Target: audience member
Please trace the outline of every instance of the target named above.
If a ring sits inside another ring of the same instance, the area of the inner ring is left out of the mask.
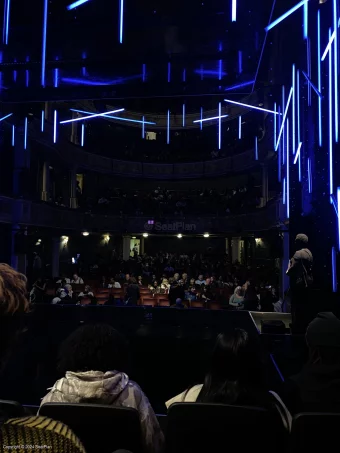
[[[129,277],[129,283],[126,290],[126,295],[125,297],[126,305],[137,305],[137,303],[140,298],[140,292],[139,287],[137,284],[137,280],[133,277],[130,278],[130,275]]]
[[[171,308],[183,309],[187,309],[188,307],[183,303],[182,299],[178,298],[177,297],[175,304],[170,306],[172,307]]]
[[[52,304],[70,304],[74,302],[73,297],[73,290],[71,284],[67,284],[57,290],[57,294],[55,298],[52,300]]]
[[[34,283],[32,288],[30,292],[30,303],[42,303],[46,287],[46,283],[42,277],[39,277],[35,283]]]
[[[80,302],[80,304],[83,299],[90,299],[92,304],[96,305],[97,303],[96,299],[92,290],[90,286],[88,285],[86,285],[84,291],[80,292],[78,295],[78,302]]]
[[[239,286],[237,286],[234,291],[234,294],[230,297],[229,301],[229,305],[233,307],[234,308],[242,310],[244,307],[244,298],[242,294],[242,288]]]
[[[84,284],[84,282],[82,278],[77,275],[79,274],[75,273],[73,276],[71,283],[76,284]]]
[[[43,398],[41,405],[51,402],[76,403],[88,403],[103,404],[135,408],[139,411],[144,444],[147,452],[157,453],[162,451],[163,441],[163,436],[153,410],[148,400],[138,385],[129,379],[128,375],[123,372],[127,359],[127,346],[123,337],[110,325],[85,325],[74,331],[61,347],[59,369],[66,376],[56,382],[48,394]]]
[[[121,285],[117,280],[116,282],[115,278],[111,278],[110,281],[109,285],[108,283],[108,288],[111,289],[121,289]]]

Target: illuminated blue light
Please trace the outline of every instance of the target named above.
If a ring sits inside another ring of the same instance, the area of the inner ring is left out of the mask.
[[[0,117],[0,122],[3,121],[13,115],[13,113],[9,113],[11,114],[8,114],[5,116],[1,118]]]
[[[119,41],[121,45],[123,42],[123,30],[124,12],[124,0],[120,0],[120,7],[119,18],[120,16],[119,23]]]
[[[265,26],[265,31],[267,31],[267,32],[273,28],[289,16],[297,10],[306,3],[309,1],[307,0],[301,0],[300,2],[289,10],[274,21],[266,27]]]
[[[338,26],[337,21],[338,23],[337,12],[337,0],[333,0],[333,24],[335,37],[334,40],[334,115],[335,137],[335,141],[338,142],[338,125],[339,119],[338,108]]]
[[[277,151],[281,137],[285,124],[285,122],[288,112],[293,91],[293,87],[292,89],[291,87],[287,102],[283,117],[281,126],[278,138],[275,149],[275,151]]]
[[[224,99],[225,102],[231,103],[237,105],[243,106],[252,109],[254,109],[267,112],[272,113],[276,115],[279,113],[275,111],[262,108],[243,103],[230,100]]]
[[[329,53],[329,73],[328,77],[329,81],[329,188],[330,194],[333,194],[333,123],[333,86],[332,81],[333,77],[332,64],[332,49],[330,46]],[[329,29],[329,37],[331,33],[331,29]]]
[[[335,38],[335,31],[330,35],[329,36],[329,41],[321,58],[321,61],[324,61],[327,55],[330,51],[332,44]]]
[[[203,109],[201,106],[200,113],[200,119],[201,117],[200,122],[200,130],[204,129],[203,128]]]
[[[242,120],[241,116],[239,116],[238,121],[238,138],[241,139],[242,137]]]
[[[257,162],[258,158],[258,138],[259,137],[255,136],[255,159]]]
[[[302,72],[308,83],[313,89],[318,96],[322,99],[322,95],[320,91],[318,89],[313,83],[307,74],[302,70]]]
[[[246,86],[253,85],[255,82],[255,80],[253,80],[239,84],[231,86],[225,89],[224,91],[230,91],[245,87]]]
[[[82,67],[82,76],[84,77],[88,76],[87,75],[86,67]],[[82,52],[82,59],[85,60],[87,58],[86,53],[87,52]]]
[[[296,127],[295,115],[296,113],[296,101],[295,103],[296,98],[296,94],[295,75],[295,66],[293,63],[292,68],[292,86],[293,90],[292,99],[292,142],[293,154],[295,153],[296,137],[295,131]]]
[[[282,140],[282,160],[283,166],[285,163],[285,157],[286,153],[285,152],[286,140],[286,136],[285,131],[286,131],[285,127],[283,127]],[[285,86],[282,86],[282,110],[284,113],[285,109]],[[282,124],[282,120],[280,117],[281,122],[280,131],[281,129]]]
[[[335,199],[334,195],[330,195],[330,202],[333,206],[336,216],[338,216],[339,215],[337,207],[337,201]]]
[[[184,83],[185,81],[186,83],[186,69],[183,69],[182,79]]]
[[[172,63],[168,62],[168,69],[167,80],[169,84],[171,80],[171,64]]]
[[[232,0],[232,22],[236,22],[237,14],[237,0]]]
[[[28,149],[27,148],[27,142],[28,126],[28,121],[27,117],[25,117],[24,124],[24,150]]]
[[[300,72],[301,71],[297,70],[297,78],[296,82],[297,82],[296,86],[297,94],[296,92],[297,111],[297,141],[299,142],[301,141],[300,138],[301,133],[300,128]]]
[[[29,70],[27,70],[25,71],[25,75],[26,87],[30,86],[29,85]],[[26,60],[26,62],[29,62],[29,58],[27,55]]]
[[[167,115],[167,144],[171,143],[170,142],[170,110],[168,110]]]
[[[318,10],[317,19],[317,49],[318,71],[318,90],[321,94],[321,64],[320,60],[321,50],[320,24],[320,10]],[[321,97],[319,97],[318,102],[318,117],[319,139],[319,145],[321,148],[322,144],[322,106]]]
[[[146,64],[143,64],[142,67],[142,81],[145,82],[146,80]]]
[[[57,139],[57,110],[54,110],[54,129],[53,138],[53,142],[56,143]]]
[[[71,10],[77,7],[82,5],[83,4],[88,2],[90,0],[77,0],[77,1],[67,6],[67,10]]]
[[[185,117],[186,113],[185,111],[186,109],[185,104],[183,104],[182,109],[182,126],[185,127]]]
[[[8,45],[9,29],[10,10],[10,6],[11,0],[7,0],[6,5],[7,5],[6,12],[5,29],[5,44]]]
[[[309,193],[312,193],[312,178],[311,163],[310,158],[308,158],[307,163],[308,179],[308,189]]]
[[[308,2],[305,2],[303,9],[304,25],[303,27],[304,39],[307,39],[308,37]]]
[[[45,87],[46,69],[46,50],[47,30],[48,9],[48,0],[44,0],[43,22],[43,27],[42,48],[42,58],[41,79],[41,83],[42,87]]]
[[[332,247],[332,286],[333,292],[336,293],[337,291],[337,276],[336,257],[336,252],[335,247]]]
[[[340,252],[340,215],[338,214],[338,248]],[[337,199],[338,213],[340,212],[340,187],[338,187],[337,190]]]
[[[222,60],[219,60],[219,66],[218,70],[210,70],[199,68],[201,69],[194,70],[194,73],[200,75],[201,75],[201,80],[203,80],[203,76],[210,76],[217,77],[215,76],[222,77],[218,79],[221,80],[221,78],[227,75],[227,73],[222,71]]]
[[[281,142],[278,149],[278,181],[281,182],[282,176],[282,170],[281,165],[282,159],[281,146]],[[278,123],[279,129],[281,125],[281,116],[279,116],[278,119],[279,120]],[[278,110],[280,113],[281,109],[280,106],[279,106]],[[275,149],[275,144],[274,147]]]
[[[242,62],[242,51],[238,51],[238,71],[240,75],[243,71]]]
[[[55,68],[54,73],[54,87],[56,88],[58,87],[59,73],[59,69],[57,68]]]
[[[86,124],[82,123],[81,128],[81,147],[84,147],[84,143],[85,131],[85,125]]]
[[[44,126],[45,114],[44,110],[42,110],[41,115],[41,132],[45,131],[44,130]]]
[[[218,120],[221,118],[224,118],[230,116],[228,115],[222,115],[220,116],[219,116],[207,118],[202,119],[193,121],[193,123],[197,123],[209,121]]]
[[[4,6],[3,23],[3,43],[5,43],[5,37],[6,21],[6,16],[7,4],[7,0],[4,0]]]
[[[277,127],[277,119],[275,114],[274,117],[274,149],[276,144]],[[276,112],[277,110],[276,103],[274,103],[274,111]]]
[[[283,203],[285,206],[286,202],[286,178],[283,178]]]
[[[141,124],[143,121],[127,118],[117,117],[106,114],[102,116],[104,117],[102,118],[109,118],[121,121],[131,122],[133,123],[137,123]],[[69,109],[72,111],[85,114],[91,115],[95,112],[81,111],[83,110],[73,109]],[[145,124],[155,125],[158,123],[154,122],[144,121],[144,125]]]
[[[219,73],[218,75],[220,81],[222,78],[222,60],[219,60]]]
[[[287,188],[286,186],[287,194],[287,219],[291,218],[290,217],[290,183],[289,164],[289,120],[288,117],[286,122],[287,130],[287,146],[286,151],[287,149],[286,160],[286,182]]]
[[[119,79],[110,80],[106,81],[102,79],[93,80],[77,78],[72,78],[64,77],[60,80],[65,83],[68,83],[80,85],[95,86],[105,86],[122,84],[128,81],[137,79],[142,78],[142,74],[138,74],[132,76],[117,78]]]
[[[311,80],[311,53],[310,44],[310,40],[308,37],[307,42],[307,48],[306,46],[307,52],[306,51],[307,56],[307,68],[309,80]],[[311,106],[312,99],[311,94],[311,84],[308,84],[307,88],[308,98],[308,106]]]
[[[222,119],[221,112],[221,101],[219,104],[219,110],[218,108],[219,113],[218,124],[218,148],[220,151],[221,147],[221,117]]]
[[[300,157],[300,153],[302,144],[302,142],[300,142],[297,149],[294,160],[294,164],[296,164],[299,157]]]
[[[12,125],[12,147],[16,146],[15,145],[15,127],[16,126]]]
[[[61,120],[60,124],[64,124],[79,121],[86,120],[97,117],[101,117],[105,116],[109,114],[121,112],[125,110],[124,108],[120,109],[116,109],[116,110],[98,114],[93,114],[89,116],[85,117],[81,117],[73,119],[62,121]],[[77,110],[72,110],[75,111]]]
[[[142,119],[142,137],[144,140],[145,136],[145,116],[143,116]]]

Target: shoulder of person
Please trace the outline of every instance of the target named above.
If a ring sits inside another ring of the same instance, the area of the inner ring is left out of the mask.
[[[203,386],[203,384],[198,384],[185,391],[169,400],[165,403],[166,407],[169,408],[172,404],[176,403],[185,402],[196,402],[196,401],[201,390]]]

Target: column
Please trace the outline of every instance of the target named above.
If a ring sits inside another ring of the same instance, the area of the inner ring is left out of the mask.
[[[69,179],[70,187],[70,208],[76,209],[77,207],[76,185],[76,170],[74,169],[70,171]]]
[[[44,162],[43,166],[42,175],[42,185],[41,200],[44,201],[49,201],[50,193],[50,173],[49,164],[50,163]]]
[[[268,202],[268,168],[267,164],[262,164],[262,206],[266,206]]]
[[[78,121],[76,121],[71,123],[72,128],[71,133],[71,143],[78,145],[79,145],[78,128]],[[72,112],[72,119],[76,119],[79,116],[77,112]]]
[[[289,233],[288,231],[284,231],[283,233],[282,231],[283,241],[283,254],[281,260],[281,279],[280,277],[281,296],[283,299],[284,293],[289,287],[289,278],[286,274],[290,258],[289,243],[290,238],[289,237]]]
[[[60,237],[56,237],[52,238],[52,276],[53,278],[58,277],[60,276],[59,272],[60,254],[61,241]]]
[[[232,261],[233,263],[236,261],[240,262],[241,254],[241,249],[240,244],[241,238],[239,237],[233,237],[232,240]]]
[[[123,259],[124,261],[128,261],[130,257],[130,246],[131,236],[123,236]]]
[[[141,237],[140,242],[140,255],[143,255],[144,253],[145,238],[143,237]]]

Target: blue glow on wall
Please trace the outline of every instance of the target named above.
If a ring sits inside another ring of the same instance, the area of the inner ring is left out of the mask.
[[[280,142],[278,150],[278,181],[281,182],[282,178],[282,145]],[[281,116],[279,116],[278,119],[278,123],[279,129],[281,126]],[[281,108],[279,105],[278,111],[280,112]],[[275,145],[274,143],[274,147],[275,149]]]
[[[275,149],[275,151],[277,151],[283,130],[285,126],[285,123],[287,116],[293,91],[293,88],[291,88],[290,91],[285,109],[284,113],[280,130],[278,138]]]
[[[16,146],[15,145],[15,127],[16,126],[12,125],[12,147]]]
[[[127,118],[118,117],[106,114],[103,114],[103,118],[109,118],[125,122],[139,123],[140,124],[143,122],[140,120],[138,120]],[[69,109],[72,111],[85,114],[92,115],[94,114],[94,112],[82,111],[83,110],[73,109]],[[154,125],[158,124],[156,122],[144,121],[144,124]]]
[[[45,113],[43,109],[41,112],[41,133],[42,131],[43,133],[44,129]]]
[[[53,142],[56,143],[57,139],[57,110],[54,110],[54,127],[53,138]]]
[[[288,220],[290,217],[290,171],[289,158],[290,160],[289,151],[289,121],[288,117],[286,122],[287,132],[287,137],[286,156],[286,180],[287,188],[286,186],[287,194],[287,201],[286,205],[287,209],[286,214]]]
[[[46,51],[47,31],[48,10],[48,0],[44,0],[43,21],[43,26],[42,47],[42,57],[41,78],[41,83],[42,87],[45,87],[46,79]]]
[[[232,0],[232,22],[236,22],[237,16],[237,0]]]
[[[335,141],[338,142],[339,113],[338,112],[338,25],[337,0],[333,0],[333,20],[334,36],[335,34],[334,41],[334,125]]]
[[[333,85],[332,81],[333,77],[332,58],[332,47],[330,47],[329,52],[329,72],[328,76],[329,82],[329,193],[333,195]],[[329,37],[331,34],[331,29],[329,29]]]
[[[124,108],[120,109],[115,109],[117,110],[96,114],[92,114],[86,117],[81,117],[73,119],[62,121],[61,120],[60,124],[65,124],[73,122],[91,119],[97,117],[102,117],[110,114],[115,113],[121,112],[125,110]],[[71,109],[72,111],[76,111],[75,109]]]
[[[301,71],[297,70],[296,88],[297,92],[296,94],[297,110],[297,138],[298,144],[301,140],[301,135],[300,112],[300,72]]]
[[[259,158],[258,153],[258,138],[259,137],[255,136],[255,159],[257,162]]]
[[[121,45],[123,42],[123,35],[124,17],[124,0],[119,0],[120,3],[118,4],[120,5],[119,10],[119,41]]]
[[[24,124],[24,150],[28,149],[27,148],[27,142],[28,126],[28,121],[27,117],[25,117]]]
[[[81,147],[84,147],[85,130],[85,125],[86,124],[82,123],[81,128]]]
[[[242,51],[238,51],[238,73],[241,74],[242,74],[243,70],[242,59],[243,61],[243,56]]]
[[[295,154],[296,136],[296,123],[295,119],[296,111],[296,93],[295,74],[295,66],[293,63],[292,68],[292,86],[293,90],[292,99],[292,142],[293,154]]]
[[[29,70],[26,70],[25,73],[25,82],[27,88],[29,85]],[[28,56],[26,58],[26,62],[30,62],[28,61],[30,60]]]
[[[221,147],[221,117],[222,119],[221,112],[221,103],[220,101],[218,108],[219,113],[218,124],[218,148],[220,151]]]
[[[222,72],[223,74],[222,67],[222,60],[219,60],[219,71],[218,76],[220,81],[222,78]]]
[[[239,116],[238,121],[238,137],[240,141],[242,137],[242,118],[243,117]]]
[[[305,2],[304,6],[303,7],[303,19],[304,23],[303,28],[304,39],[307,39],[308,37],[308,2]]]
[[[309,1],[307,0],[301,0],[298,4],[293,7],[278,18],[266,27],[265,28],[265,29],[267,32],[273,28],[296,11],[302,6]]]
[[[56,68],[54,70],[54,87],[56,88],[58,87],[59,75],[59,70],[60,69]]]
[[[337,202],[334,196],[335,195],[330,195],[330,202],[333,206],[336,216],[338,217],[339,213],[338,215]]]
[[[226,99],[223,100],[228,103],[229,103],[246,107],[252,109],[254,109],[266,112],[276,114],[274,115],[278,115],[278,112],[271,110],[266,109],[259,107],[234,101]]]
[[[321,94],[321,60],[320,62],[321,56],[321,46],[320,25],[320,10],[318,10],[317,17],[317,54],[318,76],[318,90]],[[319,145],[321,148],[322,144],[322,106],[321,97],[319,97],[318,102],[318,127]]]
[[[171,143],[170,142],[170,110],[168,110],[167,115],[167,144]]]
[[[186,108],[185,104],[183,104],[182,109],[182,127],[185,127],[185,121],[186,117],[185,119],[186,113]]]
[[[307,49],[306,55],[307,53],[307,66],[308,78],[310,82],[311,80],[311,56],[310,39],[308,38],[306,42],[307,42],[306,51]],[[308,106],[311,106],[312,101],[311,92],[311,84],[309,83],[307,87],[308,93]]]
[[[88,2],[90,0],[77,0],[77,1],[67,6],[67,10],[71,10],[76,8],[77,7],[82,5],[83,4]]]
[[[186,83],[186,69],[183,69],[182,79],[184,83],[185,81]]]
[[[332,247],[332,251],[331,255],[332,259],[332,288],[334,293],[338,292],[337,291],[337,275],[336,256],[336,252],[335,247]]]

